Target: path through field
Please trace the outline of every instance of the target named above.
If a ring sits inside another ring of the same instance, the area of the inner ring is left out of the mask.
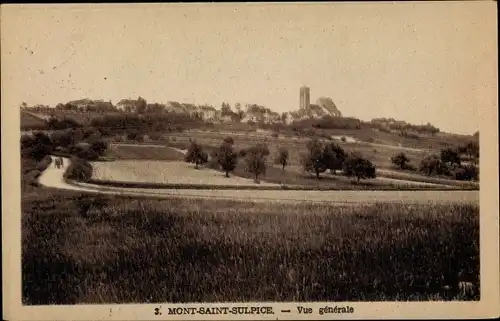
[[[264,190],[260,191],[250,190],[197,190],[175,189],[153,189],[106,187],[84,183],[67,183],[63,178],[63,174],[69,164],[70,159],[64,159],[64,166],[58,169],[53,162],[42,174],[39,180],[42,185],[49,187],[70,190],[105,194],[162,198],[175,198],[220,199],[262,202],[302,202],[342,204],[362,204],[384,202],[413,204],[432,203],[479,203],[479,191],[304,191],[282,190]]]

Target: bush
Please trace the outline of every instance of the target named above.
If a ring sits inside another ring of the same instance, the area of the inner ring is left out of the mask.
[[[347,137],[343,136],[339,139],[343,142],[346,142],[346,138]]]
[[[92,176],[92,165],[84,159],[76,157],[72,157],[71,162],[67,170],[64,175],[64,178],[76,180],[81,181],[85,181],[89,180]]]

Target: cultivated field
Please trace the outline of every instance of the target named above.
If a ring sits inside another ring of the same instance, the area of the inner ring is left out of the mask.
[[[256,185],[253,180],[235,176],[228,178],[222,172],[206,168],[195,170],[194,165],[185,162],[171,161],[120,160],[112,162],[93,162],[93,178],[100,180],[108,180],[126,182],[163,183],[174,184],[230,185],[239,186],[250,185]],[[260,186],[278,186],[280,185],[262,182],[261,181]]]
[[[477,205],[442,205],[376,204],[345,207],[328,205],[255,203],[208,200],[142,200],[118,197],[106,198],[59,191],[44,190],[23,198],[22,210],[23,246],[22,254],[23,304],[131,303],[163,302],[284,301],[353,301],[478,299],[479,257],[479,210]],[[455,287],[461,280],[476,285],[476,296],[460,297]]]

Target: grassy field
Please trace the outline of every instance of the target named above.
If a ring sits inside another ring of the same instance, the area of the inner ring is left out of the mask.
[[[35,193],[23,194],[22,213],[22,256],[23,304],[38,304],[181,302],[250,301],[346,301],[479,299],[478,295],[466,298],[458,296],[455,287],[459,281],[471,282],[478,287],[479,267],[479,208],[475,205],[430,205],[382,204],[348,207],[338,207],[327,205],[280,205],[208,200],[144,200],[116,197],[84,196],[77,200],[79,194],[42,189]]]
[[[146,160],[181,161],[184,159],[184,155],[180,152],[174,149],[170,148],[156,147],[146,146],[142,147],[138,146],[122,145],[111,145],[106,152],[105,156],[113,158],[120,160]]]
[[[233,136],[234,140],[234,146],[238,149],[247,148],[258,143],[265,143],[269,146],[271,160],[277,156],[279,148],[283,147],[288,149],[290,165],[300,165],[301,155],[307,153],[306,143],[310,140],[307,138],[285,138],[261,137],[249,135],[242,135],[238,136]],[[357,152],[373,162],[379,168],[392,168],[391,157],[402,151],[391,147],[373,146],[369,143],[360,142],[354,143],[345,143],[336,141],[340,145],[348,152]],[[166,135],[171,139],[168,143],[169,145],[174,144],[187,146],[189,143],[189,139],[194,139],[201,144],[205,146],[218,147],[226,135],[215,133],[193,133],[185,132],[185,133]],[[422,159],[426,157],[429,153],[425,152],[403,150],[414,166],[418,165]]]

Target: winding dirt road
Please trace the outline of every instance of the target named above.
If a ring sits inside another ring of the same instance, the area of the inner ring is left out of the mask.
[[[85,183],[67,183],[62,177],[71,160],[64,158],[64,167],[56,168],[54,162],[43,172],[39,179],[40,184],[49,187],[77,191],[98,193],[110,195],[119,195],[164,198],[224,199],[229,200],[268,202],[301,202],[347,204],[363,204],[381,202],[389,202],[396,203],[403,202],[409,204],[438,203],[479,203],[479,191],[305,191],[283,190],[207,190],[169,189],[155,189],[106,187]]]

